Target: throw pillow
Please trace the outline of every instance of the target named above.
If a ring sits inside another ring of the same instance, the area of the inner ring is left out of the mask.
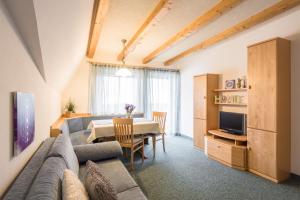
[[[65,170],[64,170],[62,186],[63,198],[63,200],[88,200],[89,198],[88,194],[84,186],[72,170],[67,169]]]
[[[117,200],[117,194],[115,190],[109,180],[104,176],[102,174],[100,171],[98,165],[93,162],[89,160],[86,164],[86,172],[85,181],[85,186],[91,199],[94,200],[104,200],[102,199],[109,200]]]

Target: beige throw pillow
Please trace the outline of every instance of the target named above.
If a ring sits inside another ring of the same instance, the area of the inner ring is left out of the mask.
[[[94,200],[117,200],[117,194],[115,190],[110,182],[106,177],[102,175],[97,164],[91,161],[87,161],[86,166],[86,175],[84,183],[85,181],[85,186],[91,199]]]
[[[63,178],[62,189],[63,196],[63,200],[88,200],[89,198],[88,194],[84,186],[72,170],[66,169],[64,172]]]

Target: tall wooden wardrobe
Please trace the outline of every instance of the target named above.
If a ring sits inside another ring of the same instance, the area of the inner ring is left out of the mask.
[[[215,95],[213,90],[218,88],[218,75],[214,74],[204,74],[202,75],[194,76],[194,134],[193,132],[194,140],[194,146],[204,150],[204,137],[207,133],[208,130],[213,130],[218,128],[218,106],[214,104],[214,95]]]
[[[291,129],[291,86],[290,45],[290,41],[279,38],[274,39],[259,43],[248,47],[248,123],[247,137],[248,145],[248,165],[249,171],[276,182],[282,181],[288,178],[290,173],[290,151]]]

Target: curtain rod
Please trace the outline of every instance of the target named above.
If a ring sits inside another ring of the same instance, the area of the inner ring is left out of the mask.
[[[96,61],[88,60],[89,63],[95,65],[106,65],[114,67],[123,67],[137,69],[151,69],[155,70],[170,71],[178,72],[181,70],[177,69],[164,68],[154,67],[143,66],[133,65],[127,65],[111,63],[101,62]]]

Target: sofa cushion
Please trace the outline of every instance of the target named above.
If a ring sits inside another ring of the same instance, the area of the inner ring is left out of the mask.
[[[64,120],[64,122],[60,128],[61,132],[64,134],[70,134],[68,122],[68,120]]]
[[[25,199],[26,195],[32,184],[36,175],[39,171],[44,162],[47,157],[49,151],[55,139],[56,138],[47,138],[41,145],[19,175],[18,176],[11,187],[8,191],[4,197],[4,200],[21,200]]]
[[[88,161],[86,160],[99,161],[101,160],[115,158],[122,155],[123,154],[122,149],[118,141],[111,141],[109,142],[105,142],[92,144],[80,145],[74,146],[74,151],[80,163]]]
[[[103,176],[97,165],[91,161],[88,161],[86,164],[87,172],[85,178],[85,186],[92,200],[104,200],[102,199],[109,200],[117,200],[117,194],[115,190],[110,182],[111,181],[104,176]]]
[[[61,185],[63,176],[63,173],[67,166],[66,165],[63,159],[59,157],[50,157],[45,161],[35,179],[26,197],[26,199],[31,200],[54,200],[61,199],[62,189]],[[23,184],[27,184],[26,182]]]
[[[87,144],[87,138],[89,137],[90,133],[90,131],[85,130],[74,132],[71,134],[70,135],[71,142],[73,146],[78,145]]]
[[[71,133],[83,130],[83,125],[82,118],[80,117],[78,118],[74,118],[66,120],[68,121],[69,133]]]
[[[75,153],[69,136],[65,134],[60,134],[56,139],[48,155],[48,157],[61,157],[65,160],[66,164],[69,169],[73,170],[74,173],[78,175],[79,169],[79,165],[77,157]]]
[[[147,199],[139,187],[136,187],[132,188],[123,192],[119,193],[118,193],[117,197],[118,195],[118,200],[134,200],[132,199],[137,200],[147,200]]]
[[[68,169],[65,169],[63,176],[62,189],[62,194],[63,200],[88,200],[89,198],[88,194],[83,184],[78,178],[78,176],[74,174],[74,172]]]
[[[123,164],[119,159],[113,159],[104,161],[96,162],[97,166],[98,165],[101,172],[105,177],[109,179],[115,189],[116,189],[117,193],[119,193],[137,186],[136,182],[133,179]],[[84,177],[86,173],[86,166],[81,164],[79,173],[79,177],[83,182]]]

